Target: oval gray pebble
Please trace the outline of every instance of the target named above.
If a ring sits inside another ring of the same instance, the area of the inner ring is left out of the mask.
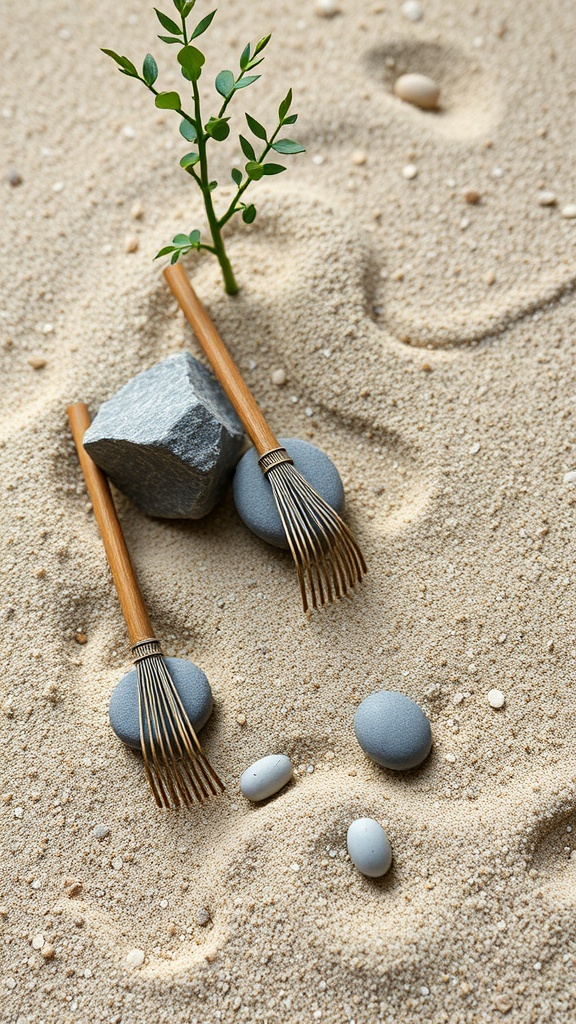
[[[258,464],[258,455],[253,447],[242,457],[236,469],[233,485],[234,502],[241,519],[259,538],[275,546],[287,549],[288,544],[269,481],[265,478]],[[284,446],[294,461],[294,465],[310,484],[337,513],[341,514],[344,508],[344,489],[338,471],[327,455],[315,446],[296,438],[280,438],[280,444]]]
[[[265,756],[254,763],[244,771],[240,781],[240,788],[243,795],[248,799],[254,802],[258,802],[268,798],[284,787],[292,779],[293,769],[289,756],[281,754]]]
[[[197,732],[208,722],[212,709],[212,692],[206,676],[195,664],[186,659],[166,657],[165,661],[185,710],[195,731]],[[110,723],[117,736],[132,749],[141,750],[139,722],[137,671],[135,667],[123,677],[113,691],[109,705],[109,713]]]
[[[347,833],[347,846],[348,852],[355,866],[360,872],[368,877],[379,877],[383,875],[389,870],[392,860],[392,851],[384,830],[378,822],[370,818],[360,818],[352,822]]]
[[[430,722],[418,704],[403,693],[396,691],[382,691],[371,695],[362,702],[358,708],[354,720],[354,728],[357,739],[364,752],[375,762],[387,768],[401,771],[416,767],[428,756],[432,743]]]

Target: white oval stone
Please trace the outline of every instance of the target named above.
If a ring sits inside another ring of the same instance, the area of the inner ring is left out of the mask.
[[[240,780],[240,788],[243,795],[251,801],[256,802],[266,799],[282,789],[292,778],[293,768],[288,756],[281,754],[264,756],[246,769]]]
[[[389,870],[392,860],[392,851],[384,830],[378,822],[370,818],[361,818],[352,822],[348,829],[347,836],[347,848],[352,861],[358,870],[367,877],[379,877],[383,875]]]
[[[565,205],[562,209],[561,213],[562,217],[568,219],[572,219],[576,218],[576,203],[570,203]]]
[[[143,963],[145,958],[145,954],[143,950],[135,948],[128,953],[126,960],[127,965],[135,969],[141,967]]]
[[[440,88],[434,80],[422,74],[416,73],[409,73],[401,76],[396,80],[393,91],[397,97],[422,109],[429,110],[437,108],[440,95]]]
[[[423,16],[423,10],[418,0],[405,0],[401,7],[402,14],[410,21],[415,22],[422,20]]]
[[[495,709],[499,709],[503,707],[505,703],[505,696],[503,692],[497,689],[493,689],[488,692],[487,697],[489,703],[491,707]]]

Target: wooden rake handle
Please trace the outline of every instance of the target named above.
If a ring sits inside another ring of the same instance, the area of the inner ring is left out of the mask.
[[[181,264],[177,263],[164,269],[164,276],[172,292],[193,329],[197,339],[257,451],[259,456],[275,448],[279,447],[279,443],[270,429],[251,392],[242,377],[239,369],[218,332],[216,327],[198,298]]]
[[[83,437],[90,424],[90,416],[86,404],[78,402],[68,407],[67,412],[79,459],[95,514],[129,634],[131,646],[154,636],[153,628],[144,603],[117,515],[107,478],[94,462],[83,446]]]

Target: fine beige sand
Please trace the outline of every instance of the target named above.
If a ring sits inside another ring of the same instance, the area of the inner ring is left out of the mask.
[[[243,103],[267,124],[290,84],[301,119],[291,132],[308,147],[283,176],[256,185],[257,222],[232,225],[227,242],[243,291],[230,300],[211,256],[186,263],[193,280],[278,433],[311,439],[335,460],[346,483],[348,518],[369,562],[369,574],[354,598],[307,620],[301,614],[292,560],[247,533],[229,498],[204,522],[174,523],[147,520],[119,494],[118,507],[153,620],[170,653],[186,653],[208,673],[217,705],[202,742],[228,789],[218,802],[177,815],[155,810],[139,759],[119,744],[106,721],[109,694],[130,663],[125,629],[67,426],[65,405],[83,398],[93,411],[134,374],[194,341],[151,256],[179,230],[202,226],[200,199],[178,163],[182,148],[175,115],[156,111],[145,88],[119,75],[98,47],[109,46],[139,61],[152,50],[165,88],[175,87],[174,52],[157,41],[153,8],[133,0],[42,0],[33,7],[7,0],[2,3],[0,349],[1,734],[0,1015],[3,1024],[206,1024],[261,1021],[271,1024],[572,1023],[576,1017],[576,812],[574,558],[576,485],[574,293],[576,221],[562,214],[576,199],[574,130],[575,14],[570,3],[422,0],[423,20],[410,22],[396,0],[341,0],[339,16],[318,17],[311,0],[223,0],[207,40],[206,96],[219,69],[235,66],[244,43],[274,30],[263,80],[237,100],[239,130]],[[401,689],[420,703],[433,722],[434,752],[419,771],[395,775],[369,762],[355,742],[351,721],[361,699],[379,688]],[[345,854],[346,826],[365,814],[380,820],[393,846],[393,869],[377,883],[359,875]],[[237,784],[246,765],[269,752],[289,753],[297,770],[290,788],[262,806],[249,806]],[[404,70],[431,74],[442,87],[442,110],[422,113],[392,96],[393,81]],[[235,142],[218,149],[220,178],[227,178]],[[485,695],[502,689],[506,706],[493,711]],[[289,381],[275,388],[270,374],[281,367]],[[136,949],[145,955],[138,969],[126,959]],[[554,192],[556,204],[541,206],[541,191]]]

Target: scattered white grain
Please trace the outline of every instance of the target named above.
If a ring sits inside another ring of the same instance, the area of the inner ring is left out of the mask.
[[[492,176],[497,179],[501,178],[504,174],[504,170],[500,167],[499,166],[495,166],[492,170]]]
[[[126,962],[128,966],[134,969],[141,967],[144,961],[145,955],[144,951],[140,949],[136,948],[131,950],[126,957]]]
[[[408,180],[411,180],[417,177],[418,173],[418,168],[413,164],[408,164],[403,167],[402,172],[403,177]]]
[[[312,157],[312,163],[317,166],[318,166],[322,165],[325,161],[325,157],[321,154],[317,154]]]
[[[423,10],[418,0],[405,0],[401,7],[402,14],[409,20],[413,22],[417,22],[423,19]]]
[[[43,934],[39,933],[33,937],[31,944],[33,949],[37,950],[41,950],[45,944],[45,940]]]

